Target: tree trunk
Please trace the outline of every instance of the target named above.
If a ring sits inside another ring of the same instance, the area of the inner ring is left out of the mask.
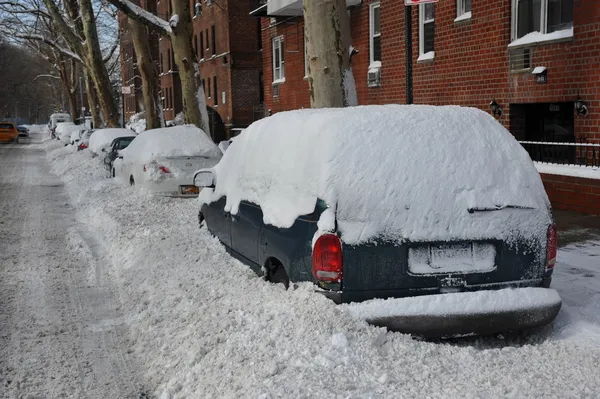
[[[181,83],[182,93],[183,107],[185,118],[185,123],[193,124],[201,128],[210,138],[210,133],[208,119],[201,116],[206,113],[200,111],[206,109],[205,98],[201,89],[199,69],[195,61],[192,43],[193,29],[190,12],[190,2],[187,0],[172,0],[173,10],[173,14],[179,16],[179,20],[176,24],[172,24],[172,32],[170,35],[175,59]]]
[[[157,65],[152,58],[149,42],[149,35],[148,30],[143,24],[129,17],[128,21],[136,55],[138,69],[140,73],[142,82],[142,92],[144,104],[144,108],[147,130],[163,127],[164,123],[161,117],[160,106],[160,97]]]
[[[72,90],[72,85],[67,72],[64,60],[61,58],[58,63],[59,63],[59,71],[61,82],[63,86],[63,91],[66,93],[69,104],[71,116],[73,121],[77,121],[79,117],[79,110],[76,96],[73,89]]]
[[[85,80],[86,86],[86,92],[89,106],[92,117],[93,128],[96,129],[100,128],[102,125],[102,121],[100,116],[100,112],[98,104],[98,99],[91,79],[86,72]]]
[[[307,50],[311,106],[313,108],[341,107],[357,105],[356,89],[350,63],[349,51],[351,44],[350,24],[346,8],[346,0],[304,0],[304,19]]]
[[[80,10],[85,36],[86,55],[89,72],[95,87],[100,107],[101,107],[105,122],[108,127],[119,127],[119,113],[117,105],[114,98],[108,73],[104,64],[98,38],[93,8],[90,0],[79,0]]]

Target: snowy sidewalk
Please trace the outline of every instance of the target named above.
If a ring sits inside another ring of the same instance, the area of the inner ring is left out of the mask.
[[[263,282],[245,266],[228,256],[217,240],[197,228],[197,201],[157,198],[139,193],[136,189],[105,178],[100,159],[90,157],[87,151],[77,153],[68,148],[52,149],[52,144],[46,144],[54,172],[62,177],[77,209],[77,220],[86,224],[110,256],[111,272],[118,283],[124,323],[128,325],[132,350],[153,396],[164,398],[203,397],[340,397],[407,398],[440,397],[600,397],[600,319],[600,248],[599,242],[581,243],[560,250],[554,286],[566,302],[554,324],[534,334],[511,336],[504,339],[480,338],[441,343],[422,342],[356,320],[321,295],[313,294],[311,284],[300,284],[296,290],[284,291],[282,287]]]

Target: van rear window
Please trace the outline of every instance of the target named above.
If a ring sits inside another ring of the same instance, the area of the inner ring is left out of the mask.
[[[0,123],[0,129],[13,129],[13,125],[8,123]]]

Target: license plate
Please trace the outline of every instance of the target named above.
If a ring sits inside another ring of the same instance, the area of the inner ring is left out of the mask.
[[[467,273],[473,273],[488,272],[495,269],[495,257],[496,253],[495,248],[492,244],[484,243],[463,243],[457,244],[425,245],[409,249],[409,271],[414,274]]]
[[[199,189],[197,186],[191,185],[187,185],[185,186],[180,186],[180,190],[181,194],[187,195],[192,194],[197,194],[199,193]]]

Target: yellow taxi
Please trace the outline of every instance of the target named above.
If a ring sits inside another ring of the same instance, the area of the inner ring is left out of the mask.
[[[13,142],[18,141],[18,132],[15,126],[12,122],[0,122],[0,142]]]

